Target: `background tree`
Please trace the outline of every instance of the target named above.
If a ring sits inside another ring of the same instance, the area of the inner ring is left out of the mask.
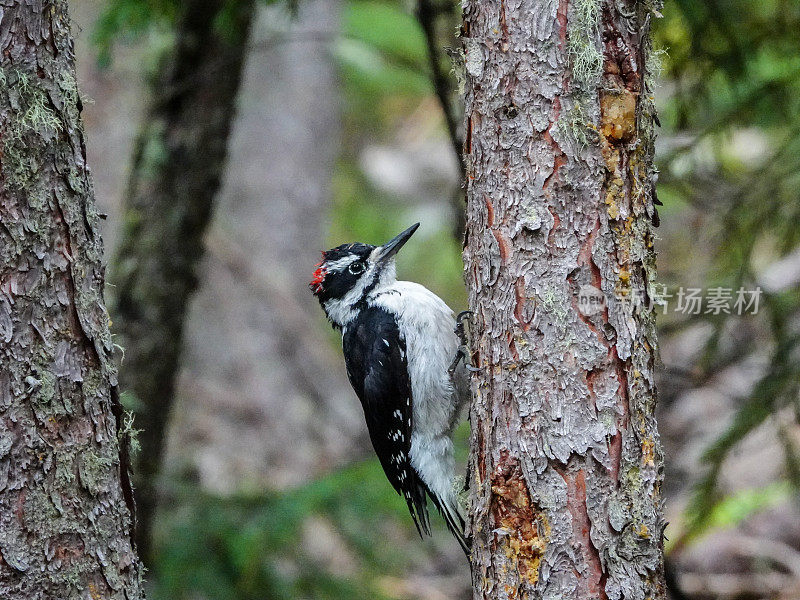
[[[473,381],[471,477],[474,597],[500,599],[520,597],[665,598],[662,570],[663,528],[661,491],[663,460],[655,419],[655,320],[651,305],[655,275],[652,223],[656,221],[653,159],[654,111],[647,69],[650,21],[659,7],[654,4],[586,1],[553,3],[529,0],[513,5],[472,0],[465,5],[463,32],[467,78],[465,150],[468,176],[467,244],[464,253],[467,284],[474,316],[473,361],[480,369]]]
[[[108,317],[103,301],[104,273],[98,214],[86,161],[85,144],[66,2],[0,2],[0,135],[2,142],[0,189],[0,341],[0,590],[1,597],[34,599],[99,597],[132,600],[142,599],[141,568],[132,539],[132,490],[129,482],[127,424],[118,396]]]
[[[176,4],[162,3],[163,14],[177,13],[173,44],[162,58],[153,80],[150,102],[134,152],[133,165],[125,201],[124,226],[111,278],[116,286],[113,311],[124,352],[121,374],[121,387],[130,397],[140,435],[141,450],[137,462],[136,493],[139,510],[137,538],[142,556],[149,562],[151,525],[157,500],[157,478],[162,460],[166,426],[172,405],[189,298],[197,283],[196,272],[204,250],[203,235],[210,220],[213,200],[218,190],[226,162],[228,137],[235,114],[235,103],[244,62],[246,42],[253,11],[253,1],[193,0]],[[108,18],[124,18],[127,3],[123,0],[110,10]]]
[[[341,144],[341,96],[329,39],[339,32],[341,5],[335,0],[307,0],[291,15],[284,4],[258,8],[252,29],[224,181],[206,239],[206,257],[200,269],[200,282],[187,316],[181,375],[166,469],[221,492],[246,482],[274,491],[290,489],[363,457],[369,449],[360,405],[351,402],[352,393],[341,368],[341,353],[325,342],[327,331],[318,329],[315,300],[308,290],[308,267],[318,263],[333,194],[332,178]]]
[[[414,6],[394,0],[340,0],[339,21],[331,27],[315,19],[322,12],[302,2],[298,21],[266,14],[263,37],[250,36],[248,72],[254,84],[241,90],[237,109],[241,132],[230,139],[230,170],[218,199],[201,280],[210,293],[196,295],[186,331],[177,406],[167,435],[171,449],[160,484],[163,499],[154,530],[158,554],[148,597],[177,599],[306,598],[465,598],[471,591],[467,565],[446,532],[422,543],[408,525],[402,502],[386,489],[379,465],[313,461],[333,448],[331,440],[348,450],[349,435],[336,438],[340,423],[299,394],[274,405],[267,376],[308,383],[295,375],[307,341],[314,343],[313,387],[325,390],[341,370],[339,341],[322,320],[278,323],[278,332],[303,325],[303,336],[273,338],[296,343],[285,359],[273,349],[268,294],[295,284],[275,282],[272,274],[298,271],[298,289],[306,282],[308,262],[299,255],[284,264],[272,263],[271,240],[258,240],[260,219],[277,228],[267,205],[285,193],[274,181],[266,130],[310,122],[337,154],[332,164],[311,165],[313,154],[291,160],[305,190],[330,179],[330,201],[308,209],[304,241],[309,251],[354,239],[381,241],[396,232],[397,223],[424,222],[400,259],[399,274],[435,289],[456,309],[465,308],[460,244],[449,235],[454,219],[449,198],[458,186],[457,165],[436,101],[424,31],[415,23]],[[667,305],[658,309],[660,354],[658,420],[667,460],[664,487],[667,545],[680,589],[695,598],[795,598],[799,584],[800,512],[795,489],[800,431],[796,415],[798,292],[798,161],[800,5],[793,0],[709,2],[697,0],[666,0],[662,18],[651,20],[656,51],[650,55],[661,124],[657,148],[661,223],[655,243],[659,254],[659,282],[667,285]],[[145,79],[175,22],[174,5],[163,12],[160,1],[126,0],[125,23],[134,26],[157,9],[158,26],[125,38],[107,68],[98,68],[91,40],[103,0],[70,0],[89,151],[106,245],[113,247],[130,146],[149,87]],[[703,314],[680,309],[679,289],[735,288],[763,290],[758,314]],[[330,137],[318,109],[300,110],[300,101],[280,102],[278,89],[303,97],[312,54],[328,61],[338,100],[326,103],[327,92],[315,92],[326,113],[335,102],[342,128]],[[461,14],[447,25],[449,6],[435,2],[437,50],[453,45]],[[297,409],[301,417],[280,432],[303,442],[302,451],[272,433]],[[324,399],[350,409],[353,396],[325,394]],[[275,71],[281,63],[299,74],[285,80]],[[467,426],[462,428],[459,446],[465,459]],[[335,358],[329,366],[316,360],[317,353]],[[301,18],[305,7],[316,17],[308,24]],[[724,443],[703,456],[718,438]],[[316,227],[328,234],[314,241]],[[299,302],[290,313],[303,317]]]

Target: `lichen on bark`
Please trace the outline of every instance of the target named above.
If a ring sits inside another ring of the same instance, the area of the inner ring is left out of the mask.
[[[132,498],[126,460],[127,441],[118,437],[121,410],[115,394],[116,372],[110,360],[111,340],[103,298],[104,274],[98,215],[87,165],[66,2],[1,0],[0,9],[0,156],[0,424],[0,597],[33,599],[102,597],[135,600],[142,597],[141,571],[131,537]]]
[[[473,362],[480,369],[473,377],[471,478],[474,598],[664,598],[661,490],[663,459],[654,416],[656,393],[653,376],[657,346],[651,302],[655,275],[652,228],[657,219],[654,203],[653,132],[654,110],[646,72],[650,21],[658,6],[626,0],[519,0],[496,3],[467,0],[464,5],[465,48],[472,68],[467,69],[466,101],[467,227],[464,268],[474,317],[472,340]],[[600,298],[598,306],[581,303],[585,296]]]

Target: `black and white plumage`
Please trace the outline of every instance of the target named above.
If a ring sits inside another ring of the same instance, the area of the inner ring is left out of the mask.
[[[381,247],[357,243],[343,245],[325,252],[310,286],[333,325],[342,331],[343,350],[349,380],[361,402],[373,446],[390,484],[404,497],[419,533],[430,533],[427,505],[428,497],[441,513],[465,552],[469,550],[455,490],[452,433],[467,395],[463,371],[450,372],[449,368],[459,348],[459,340],[455,333],[453,313],[440,298],[419,284],[396,280],[394,255],[417,229],[418,223]]]

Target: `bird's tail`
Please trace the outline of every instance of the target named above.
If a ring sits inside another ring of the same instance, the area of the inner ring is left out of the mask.
[[[456,539],[467,557],[469,559],[471,546],[471,538],[466,536],[465,531],[465,522],[458,508],[457,500],[454,497],[442,498],[429,490],[428,492],[434,504],[444,519],[448,528]]]
[[[409,486],[411,490],[406,492],[406,500],[412,519],[421,538],[423,538],[423,534],[427,535],[431,535],[430,525],[427,507],[426,494],[431,494],[427,487],[415,473],[416,483]]]

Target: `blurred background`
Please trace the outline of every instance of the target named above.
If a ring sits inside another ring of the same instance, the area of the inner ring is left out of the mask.
[[[305,286],[322,249],[347,241],[382,242],[416,221],[423,227],[399,257],[399,275],[430,287],[458,310],[465,308],[460,252],[459,80],[451,60],[460,18],[457,4],[427,0],[299,0],[297,4],[200,0],[72,0],[71,5],[89,158],[105,228],[113,327],[119,334],[123,401],[148,431],[138,437],[139,488],[152,492],[139,514],[150,543],[143,546],[151,599],[328,599],[351,598],[442,600],[469,598],[469,567],[437,516],[435,537],[422,542],[368,447],[360,406],[346,381],[337,338]],[[657,250],[664,303],[659,309],[661,360],[659,424],[666,451],[667,556],[670,593],[675,598],[800,598],[800,136],[800,4],[795,0],[668,0],[653,27],[657,51],[651,59],[661,123],[657,151],[661,223]],[[141,315],[164,315],[171,325],[144,351],[131,333],[148,320]],[[130,281],[159,282],[185,281],[165,298],[151,297]],[[175,236],[168,251],[147,235],[148,222],[166,224]],[[152,391],[136,382],[157,373],[162,387]],[[467,428],[459,431],[461,460],[467,456]],[[174,346],[174,360],[152,360]],[[147,205],[160,192],[169,202]]]

